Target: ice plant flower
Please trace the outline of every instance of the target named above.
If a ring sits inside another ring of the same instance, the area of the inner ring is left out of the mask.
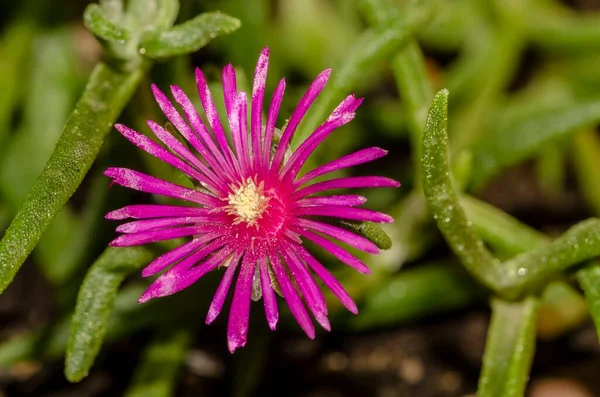
[[[330,330],[325,301],[312,273],[319,277],[349,311],[357,313],[357,306],[338,281],[303,245],[303,238],[320,246],[347,265],[365,273],[370,271],[363,262],[333,242],[331,238],[368,253],[379,253],[378,247],[368,239],[325,221],[323,217],[376,222],[392,222],[388,215],[358,207],[367,200],[359,195],[340,194],[323,196],[318,194],[335,189],[400,186],[395,180],[378,176],[366,176],[331,179],[314,183],[316,178],[337,170],[368,162],[384,156],[387,152],[377,147],[364,149],[330,162],[300,176],[299,172],[309,156],[334,130],[351,121],[362,100],[352,95],[345,98],[327,119],[289,156],[290,141],[298,125],[325,85],[330,75],[330,69],[323,71],[309,87],[280,134],[275,126],[285,87],[285,78],[278,83],[263,125],[263,104],[269,56],[269,51],[266,47],[260,55],[255,73],[251,99],[237,89],[235,71],[231,64],[225,66],[222,76],[224,98],[232,144],[228,140],[203,73],[196,68],[196,81],[201,103],[208,122],[206,126],[188,97],[178,86],[171,86],[172,95],[183,111],[183,117],[165,94],[154,84],[152,90],[160,108],[186,141],[186,145],[159,124],[148,120],[149,128],[169,150],[143,135],[123,125],[116,125],[116,129],[136,146],[185,173],[199,188],[191,189],[126,168],[109,168],[104,173],[117,184],[148,193],[175,198],[192,204],[184,206],[160,205],[130,205],[106,214],[110,220],[135,219],[116,228],[122,234],[109,244],[120,248],[165,240],[187,237],[189,241],[153,260],[142,272],[142,276],[151,276],[168,269],[153,282],[140,298],[140,303],[177,292],[189,286],[209,272],[221,268],[224,272],[209,309],[206,322],[212,323],[220,312],[232,283],[237,274],[229,317],[227,335],[230,352],[246,344],[251,297],[262,297],[269,327],[274,330],[279,317],[275,291],[279,289],[297,322],[310,338],[314,338],[315,329],[306,307],[323,328]],[[248,132],[248,106],[250,125]]]

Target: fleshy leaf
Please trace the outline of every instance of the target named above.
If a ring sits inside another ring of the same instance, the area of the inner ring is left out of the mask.
[[[575,172],[578,180],[581,193],[589,208],[593,211],[596,216],[600,216],[600,184],[597,182],[600,181],[600,140],[595,131],[590,130],[588,131],[582,131],[575,134],[573,144],[573,160]]]
[[[326,223],[346,229],[368,239],[370,241],[374,243],[379,249],[386,250],[390,249],[392,246],[392,240],[383,229],[383,228],[376,223],[364,221],[343,220],[338,218],[319,217],[318,218]]]
[[[360,35],[345,58],[343,64],[336,70],[328,84],[328,88],[324,90],[319,101],[311,112],[311,116],[295,137],[296,142],[301,142],[326,118],[326,114],[331,111],[335,103],[341,101],[348,92],[352,91],[370,66],[384,59],[389,58],[392,54],[405,46],[410,40],[413,34],[427,22],[433,11],[433,1],[424,1],[407,7],[401,15],[388,21],[381,26],[369,29]]]
[[[104,40],[118,42],[123,42],[129,39],[130,35],[127,29],[112,22],[105,12],[104,8],[97,4],[92,3],[87,6],[84,13],[84,25],[97,37]]]
[[[493,288],[504,280],[504,274],[499,262],[486,248],[483,242],[477,235],[471,223],[467,218],[460,204],[459,197],[451,180],[448,156],[447,118],[448,106],[448,90],[442,90],[435,97],[430,108],[423,137],[421,168],[421,174],[424,193],[432,215],[436,221],[439,228],[452,250],[460,259],[462,263],[476,278],[489,287]]]
[[[0,293],[7,287],[52,220],[78,187],[96,157],[105,136],[110,130],[113,123],[137,87],[145,70],[143,67],[127,73],[117,71],[101,63],[94,70],[83,94],[70,117],[56,146],[41,175],[32,187],[0,243]]]
[[[162,58],[190,53],[196,51],[206,45],[213,39],[220,35],[231,33],[241,26],[240,20],[219,12],[213,13],[204,13],[190,20],[159,33],[155,36],[147,39],[141,43],[140,52],[145,56],[151,58]]]
[[[519,397],[524,395],[526,384],[529,377],[529,372],[535,348],[535,328],[538,305],[537,298],[530,297],[521,302],[508,302],[496,299],[492,303],[492,317],[489,329],[483,361],[483,367],[478,386],[477,397]]]
[[[480,286],[461,268],[455,263],[434,263],[432,264],[420,264],[416,268],[403,271],[378,285],[371,292],[366,295],[360,310],[360,315],[352,318],[350,324],[354,329],[367,329],[377,326],[403,323],[433,315],[463,308],[481,299],[485,296]]]
[[[17,107],[19,98],[22,88],[19,82],[26,78],[26,72],[27,68],[24,67],[28,56],[30,55],[31,43],[34,37],[35,27],[31,21],[25,20],[18,20],[5,27],[0,44],[0,74],[3,78],[0,78],[0,109],[0,155],[4,152],[6,145],[4,142],[11,129],[10,126],[14,109]]]
[[[576,272],[576,277],[584,292],[595,327],[599,338],[600,338],[600,264],[597,262],[593,262]]]
[[[140,268],[151,260],[152,254],[147,249],[140,247],[131,247],[127,248],[109,248],[97,259],[88,272],[80,288],[74,313],[72,319],[70,334],[66,352],[65,365],[65,375],[70,382],[78,382],[87,375],[99,351],[105,336],[110,315],[113,309],[114,300],[119,286],[127,275]]]
[[[543,109],[512,119],[505,120],[491,127],[484,136],[473,148],[473,169],[472,182],[474,187],[479,187],[492,176],[507,166],[513,165],[533,155],[546,143],[554,142],[580,128],[600,122],[600,101],[595,101],[580,102],[559,108]]]
[[[429,80],[424,56],[416,40],[411,40],[403,47],[391,61],[391,68],[402,99],[402,103],[408,116],[408,125],[411,135],[414,158],[419,159],[420,143],[429,105],[434,94]],[[370,23],[374,25],[384,25],[397,16],[399,12],[390,0],[363,0],[359,3]]]

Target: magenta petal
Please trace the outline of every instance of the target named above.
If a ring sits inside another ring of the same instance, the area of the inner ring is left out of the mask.
[[[145,232],[121,235],[109,243],[110,246],[119,247],[124,247],[141,245],[154,242],[161,241],[190,236],[202,233],[208,228],[205,226],[195,226],[190,226]]]
[[[233,277],[238,266],[241,254],[234,254],[230,261],[214,296],[208,311],[206,320],[206,324],[212,323],[218,316],[221,311],[229,290]]]
[[[307,219],[297,219],[296,223],[300,226],[309,229],[322,233],[339,240],[353,247],[368,253],[377,254],[380,252],[378,247],[374,243],[367,239],[352,232],[342,228],[320,222]]]
[[[242,264],[236,284],[230,312],[227,332],[228,338],[228,346],[231,354],[238,348],[246,344],[249,320],[252,285],[255,272],[256,258],[246,254],[242,260]]]
[[[254,160],[254,165],[255,169],[258,167],[262,153],[262,112],[268,67],[269,55],[269,50],[266,46],[261,53],[255,70],[252,94],[251,125],[252,156]]]
[[[293,209],[293,213],[297,216],[324,216],[335,217],[345,219],[383,223],[389,223],[393,222],[393,218],[389,215],[367,209],[350,207],[345,207],[333,205],[321,205],[323,206],[300,207]]]
[[[198,68],[195,69],[197,87],[202,105],[211,128],[223,154],[229,166],[233,167],[233,161],[231,155],[231,150],[227,141],[218,113],[205,77],[202,71]]]
[[[355,117],[355,113],[346,113],[338,118],[326,122],[317,128],[308,139],[303,142],[293,154],[281,171],[282,179],[287,180],[295,178],[305,162],[310,155],[322,141],[336,129],[349,122]]]
[[[319,277],[323,282],[349,311],[357,315],[358,310],[356,305],[348,293],[334,276],[305,249],[301,246],[296,246],[297,253],[300,255],[309,266]]]
[[[207,254],[201,250],[194,253],[175,266],[155,280],[146,290],[139,299],[138,303],[143,303],[151,299],[170,295],[180,291],[190,286],[207,273],[217,267],[225,258],[231,254],[231,250],[223,249],[216,253],[206,261],[190,270],[189,268]]]
[[[341,261],[347,265],[357,270],[362,273],[368,274],[371,273],[370,269],[360,260],[352,255],[342,248],[328,240],[316,234],[306,230],[298,230],[298,233],[317,244],[336,257]]]
[[[186,137],[194,147],[203,157],[211,167],[217,172],[221,172],[225,173],[225,179],[231,180],[233,174],[233,170],[226,161],[221,150],[216,146],[192,102],[181,88],[175,85],[171,85],[171,91],[175,100],[182,108],[186,117],[194,129],[195,133],[188,127],[186,131]],[[200,142],[200,138],[203,143]]]
[[[217,236],[213,234],[208,234],[198,237],[156,258],[143,269],[142,274],[143,277],[149,277],[161,271],[195,251],[200,249],[204,244],[216,238]]]
[[[262,297],[264,304],[266,318],[271,330],[275,330],[279,317],[277,303],[275,293],[272,286],[268,266],[269,266],[264,256],[259,256],[257,266],[259,266],[260,279],[261,283]]]
[[[313,314],[318,323],[325,329],[330,331],[330,324],[327,317],[327,309],[324,298],[318,286],[312,276],[306,268],[304,264],[298,259],[294,253],[283,251],[287,265],[302,294],[307,305]]]
[[[365,197],[357,195],[334,195],[332,196],[323,196],[303,198],[303,199],[296,201],[294,207],[301,207],[320,206],[327,205],[348,206],[350,207],[355,206],[359,206],[365,203],[367,200]]]
[[[268,168],[270,162],[271,150],[266,148],[271,148],[272,140],[279,110],[282,102],[286,85],[285,79],[282,78],[274,92],[268,114],[265,130],[263,158],[262,167]]]
[[[364,149],[345,156],[316,168],[306,174],[297,181],[295,185],[302,185],[311,180],[319,176],[338,170],[369,162],[384,156],[389,152],[385,150],[377,147],[373,147]]]
[[[339,117],[344,113],[348,113],[355,112],[363,101],[364,98],[357,98],[352,94],[348,96],[339,104],[328,118],[327,121],[329,121]]]
[[[247,97],[245,92],[241,91],[238,95],[238,98],[236,102],[236,108],[238,120],[236,128],[232,130],[234,134],[232,138],[244,177],[248,176],[250,172],[250,157],[247,136]]]
[[[327,69],[320,73],[308,89],[300,101],[289,120],[284,130],[272,164],[271,170],[278,170],[284,157],[284,154],[298,125],[310,107],[322,90],[327,82],[331,73],[331,69]]]
[[[222,74],[223,89],[226,112],[227,112],[230,124],[231,125],[233,120],[236,120],[232,116],[232,112],[234,108],[237,97],[237,88],[236,75],[235,70],[232,64],[229,64],[224,67]]]
[[[209,168],[203,163],[175,137],[165,129],[151,120],[150,119],[147,123],[149,127],[158,138],[171,150],[190,163],[204,174],[216,185],[223,191],[227,188],[223,179],[219,177]],[[214,163],[214,160],[194,135],[192,141],[196,141],[191,145],[196,149],[202,146],[204,154],[201,152],[205,159],[211,158]],[[217,171],[222,172],[220,168],[214,168],[211,162],[207,159],[207,163]]]
[[[221,204],[220,200],[214,197],[198,191],[189,189],[148,175],[137,171],[124,168],[108,168],[103,174],[113,179],[113,181],[119,185],[143,192],[181,199],[187,201],[193,202],[207,206],[215,207]]]
[[[361,176],[357,177],[353,177],[333,179],[317,183],[314,184],[301,189],[295,192],[292,197],[296,199],[310,195],[319,192],[333,189],[354,188],[364,188],[387,187],[396,187],[400,186],[399,182],[389,178],[376,176]]]
[[[220,220],[218,214],[210,214],[203,216],[180,217],[170,218],[149,219],[134,221],[122,224],[117,227],[116,231],[120,233],[137,233],[167,228],[189,224],[196,224],[210,222],[216,222]]]
[[[280,286],[282,292],[292,314],[300,326],[305,332],[309,338],[314,339],[315,335],[315,331],[314,326],[297,292],[289,279],[286,271],[277,254],[274,254],[269,257],[276,278]]]
[[[153,156],[180,170],[190,177],[198,181],[206,184],[214,192],[217,190],[211,181],[206,176],[199,172],[165,149],[147,137],[123,125],[117,124],[114,126],[121,134],[136,146]]]
[[[130,218],[139,219],[164,217],[183,216],[198,216],[208,214],[210,210],[205,208],[162,205],[151,205],[132,205],[123,207],[120,209],[112,211],[106,214],[105,218],[111,220],[118,220]]]
[[[204,146],[200,141],[198,137],[163,92],[153,83],[152,90],[155,98],[161,109],[175,128],[179,131],[198,153],[200,153],[215,170],[221,170],[221,166],[214,160],[213,155],[216,151],[209,146],[210,152]],[[195,109],[183,91],[179,87],[171,86],[171,90],[175,99],[182,107],[186,115],[196,130],[198,127],[197,122],[204,128],[200,119]],[[191,111],[196,117],[189,114]]]

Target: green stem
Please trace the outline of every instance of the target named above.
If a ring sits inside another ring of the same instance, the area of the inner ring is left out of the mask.
[[[538,305],[537,298],[529,297],[523,301],[515,303],[502,301],[497,299],[492,302],[492,317],[489,329],[483,361],[483,367],[479,382],[477,394],[478,397],[520,397],[524,395],[535,347],[535,328]]]
[[[551,278],[568,268],[591,259],[600,254],[600,219],[591,218],[573,226],[566,232],[551,243],[519,255],[504,263],[505,270],[508,276],[505,283],[502,287],[503,291],[510,296],[518,295],[527,289],[535,289]]]
[[[95,68],[83,93],[67,123],[63,132],[46,166],[28,194],[0,243],[0,293],[7,287],[52,220],[78,187],[98,154],[104,138],[110,130],[115,120],[131,97],[138,85],[147,67],[143,66],[127,73],[118,71],[101,62]]]

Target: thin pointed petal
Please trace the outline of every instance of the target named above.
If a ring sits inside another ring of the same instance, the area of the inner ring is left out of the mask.
[[[293,213],[297,216],[324,216],[335,217],[345,219],[383,223],[389,223],[393,222],[393,218],[386,214],[362,208],[347,207],[332,205],[324,205],[320,206],[302,207],[293,209]]]
[[[171,85],[171,91],[175,100],[182,108],[186,117],[189,121],[195,132],[190,129],[186,130],[186,134],[191,134],[195,143],[194,148],[200,153],[213,169],[220,170],[229,181],[233,175],[233,170],[227,162],[221,150],[216,146],[192,102],[181,88],[175,85]],[[186,136],[186,139],[191,139]]]
[[[185,227],[173,228],[162,230],[128,234],[122,235],[110,242],[109,245],[115,247],[123,247],[136,246],[161,241],[170,240],[178,238],[192,236],[206,231],[206,226],[200,226],[196,225],[194,226],[189,226]]]
[[[400,183],[390,178],[375,176],[356,176],[358,177],[353,177],[333,179],[313,184],[299,190],[294,193],[292,197],[298,199],[319,192],[335,189],[358,188],[394,187],[400,186]]]
[[[156,258],[143,269],[142,273],[142,277],[147,277],[152,276],[191,254],[192,252],[199,251],[203,245],[217,238],[217,236],[213,234],[207,234],[194,239]],[[211,246],[212,249],[215,246]]]
[[[221,152],[224,156],[231,170],[233,165],[232,153],[226,138],[224,132],[217,110],[205,77],[202,71],[198,68],[196,68],[196,80],[199,96],[207,118],[216,140],[220,147]]]
[[[331,69],[327,69],[320,73],[308,89],[300,101],[289,120],[283,133],[273,161],[271,169],[278,171],[282,161],[286,150],[297,127],[310,107],[322,90],[330,77]]]
[[[317,244],[336,257],[345,264],[357,270],[362,273],[367,274],[371,273],[370,269],[360,260],[349,253],[347,251],[328,240],[316,234],[306,230],[298,230],[298,233]]]
[[[271,330],[275,330],[278,322],[279,316],[276,298],[271,282],[271,279],[269,273],[268,264],[265,257],[261,256],[258,260],[261,284],[262,294],[267,321]]]
[[[376,147],[373,147],[364,149],[345,156],[318,167],[307,173],[296,182],[296,185],[300,186],[315,178],[328,173],[373,161],[386,155],[389,151]]]
[[[269,50],[266,46],[261,53],[255,70],[252,94],[251,126],[252,155],[254,163],[254,168],[257,169],[259,164],[262,153],[262,117],[263,105],[268,67],[269,55]],[[265,147],[265,150],[270,150],[270,148]]]
[[[286,85],[285,79],[282,78],[274,92],[269,110],[265,131],[263,158],[262,166],[266,168],[269,167],[271,153],[271,149],[274,132],[278,114],[283,98]]]
[[[348,310],[354,314],[359,313],[356,305],[348,293],[334,276],[319,262],[305,249],[301,246],[296,246],[297,253],[300,255],[309,266],[319,277],[323,282],[332,292]]]
[[[231,285],[232,280],[239,263],[241,255],[236,253],[231,259],[215,294],[207,313],[206,324],[210,324],[217,318],[221,311]]]
[[[317,221],[306,219],[298,219],[297,224],[302,227],[322,233],[339,240],[353,247],[368,253],[377,254],[380,252],[379,248],[371,241],[365,238],[345,229]]]
[[[313,314],[318,323],[325,329],[330,331],[330,324],[327,317],[327,307],[323,296],[318,286],[312,276],[301,261],[297,257],[293,252],[283,251],[288,267],[302,294],[307,305]]]
[[[295,207],[303,207],[320,206],[327,205],[346,206],[350,207],[363,205],[367,200],[365,197],[357,195],[334,195],[332,196],[324,196],[312,197],[304,198],[295,202]]]
[[[134,233],[138,233],[162,229],[189,224],[195,224],[218,221],[221,214],[208,214],[203,216],[198,216],[180,217],[170,218],[148,219],[129,222],[120,225],[116,228],[116,232],[129,234]]]
[[[180,291],[188,287],[194,283],[207,273],[215,269],[225,258],[231,254],[231,249],[221,249],[206,261],[189,270],[189,269],[207,254],[199,251],[191,255],[165,273],[154,281],[141,296],[138,302],[143,303],[151,299],[170,295]]]
[[[231,354],[238,348],[246,344],[250,310],[252,284],[255,271],[256,259],[247,254],[243,258],[235,289],[229,317],[228,328],[227,332],[228,336],[228,346]]]
[[[285,269],[277,254],[274,254],[269,257],[276,278],[280,286],[285,299],[292,314],[300,326],[305,332],[309,338],[314,339],[315,335],[315,328],[298,294],[288,277]]]
[[[123,207],[117,210],[112,211],[106,214],[105,218],[111,220],[120,220],[130,218],[137,219],[158,218],[162,217],[185,216],[199,216],[208,214],[210,210],[205,208],[179,206],[161,205],[150,204],[148,205],[131,205]]]
[[[207,206],[215,207],[221,204],[217,198],[198,191],[189,189],[148,175],[137,171],[124,168],[108,168],[104,173],[104,175],[113,179],[113,182],[125,187],[144,192],[181,199],[187,201],[193,202]]]

